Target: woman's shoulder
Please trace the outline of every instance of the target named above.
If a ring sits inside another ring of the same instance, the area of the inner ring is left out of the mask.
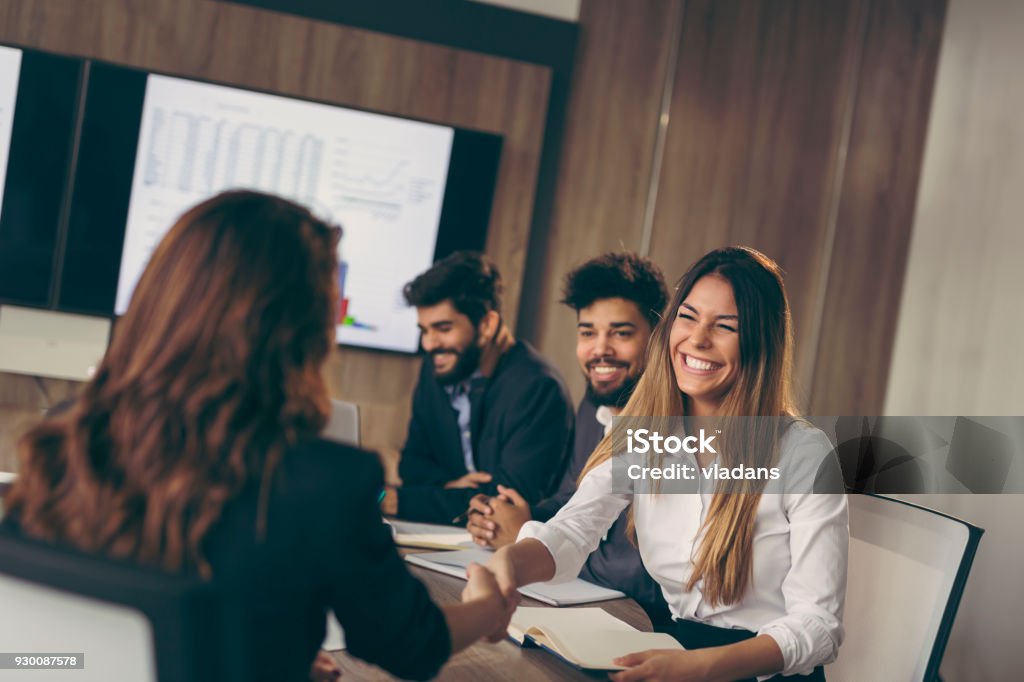
[[[792,492],[843,492],[842,477],[838,470],[838,461],[833,444],[825,432],[804,419],[796,418],[787,428],[780,442],[779,466],[787,489]]]
[[[281,463],[285,480],[290,487],[297,486],[307,490],[311,488],[328,490],[336,494],[369,486],[377,488],[383,485],[383,469],[376,453],[318,437],[303,438],[287,452]]]
[[[825,454],[833,448],[831,442],[826,434],[807,420],[800,417],[793,417],[791,422],[783,433],[780,445],[784,454],[795,450],[806,449],[824,449]]]

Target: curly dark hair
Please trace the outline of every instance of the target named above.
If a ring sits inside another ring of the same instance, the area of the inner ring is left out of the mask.
[[[402,289],[406,304],[416,307],[434,306],[449,299],[457,311],[469,318],[474,326],[478,325],[485,315],[492,310],[500,313],[500,302],[502,291],[501,276],[495,264],[483,254],[470,251],[458,251],[435,263],[430,269],[419,275]]]
[[[663,274],[659,267],[650,260],[630,252],[604,254],[586,262],[568,274],[564,281],[562,302],[578,312],[598,300],[612,298],[623,298],[634,303],[653,329],[660,320],[667,301],[667,291]]]
[[[260,486],[258,531],[264,528],[270,480],[279,461],[300,436],[315,434],[325,425],[330,407],[321,369],[331,348],[336,296],[336,249],[341,229],[318,220],[307,209],[283,199],[251,191],[232,191],[203,202],[181,216],[155,250],[98,371],[70,410],[31,429],[20,441],[21,470],[6,502],[27,535],[174,571],[193,566],[205,577],[213,577],[201,549],[204,538],[220,517],[224,506],[253,482]]]

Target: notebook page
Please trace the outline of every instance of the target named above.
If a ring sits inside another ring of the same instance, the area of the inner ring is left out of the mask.
[[[562,583],[537,583],[524,587],[519,590],[522,595],[556,606],[566,606],[603,601],[621,598],[625,596],[622,592],[604,587],[579,579]]]
[[[536,583],[520,588],[519,592],[525,596],[556,606],[574,605],[602,601],[624,597],[624,593],[603,587],[578,579],[562,583]],[[454,575],[451,570],[454,567],[465,569],[472,562],[487,564],[493,553],[482,549],[471,549],[458,551],[429,553],[406,556],[406,560],[421,566]],[[465,577],[463,572],[459,577]]]
[[[557,629],[570,631],[591,629],[635,631],[633,627],[598,607],[566,609],[556,609],[541,607],[527,607],[519,606],[512,617],[509,627],[509,635],[518,642],[522,643],[525,633],[533,627],[540,630]]]
[[[443,549],[469,549],[475,547],[470,534],[464,528],[434,524],[421,523],[393,520],[385,521],[391,528],[396,544],[401,546]]]

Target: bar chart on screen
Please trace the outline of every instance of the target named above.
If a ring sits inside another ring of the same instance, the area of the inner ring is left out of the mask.
[[[227,189],[243,188],[275,193],[308,206],[318,215],[343,226],[339,288],[345,292],[340,305],[337,332],[339,342],[398,351],[414,351],[418,343],[414,313],[402,302],[401,287],[433,262],[454,135],[453,128],[230,87],[152,74],[147,80],[114,312],[122,314],[153,249],[181,213],[194,204]]]

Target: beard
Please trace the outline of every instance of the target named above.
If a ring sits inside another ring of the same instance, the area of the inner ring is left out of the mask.
[[[596,406],[606,406],[614,408],[622,408],[630,398],[640,379],[640,374],[633,376],[627,376],[618,387],[605,391],[597,391],[589,380],[587,380],[586,397]]]
[[[457,384],[468,378],[478,369],[482,351],[478,343],[478,335],[474,334],[473,338],[465,349],[460,350],[453,348],[438,348],[429,353],[432,362],[434,356],[445,353],[450,353],[456,355],[456,361],[452,368],[446,372],[440,373],[435,369],[434,375],[436,380],[440,385],[445,386]]]

